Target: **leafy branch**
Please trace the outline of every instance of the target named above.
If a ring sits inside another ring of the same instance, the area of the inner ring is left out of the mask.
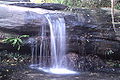
[[[29,35],[20,35],[22,36],[13,37],[4,39],[3,42],[6,43],[10,44],[14,47],[17,47],[17,50],[21,50],[20,49],[23,44],[23,42],[22,38],[29,37]]]

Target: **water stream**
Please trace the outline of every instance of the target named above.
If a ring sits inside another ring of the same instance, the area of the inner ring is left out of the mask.
[[[35,51],[32,51],[32,68],[36,68],[42,70],[46,72],[57,74],[74,74],[77,72],[69,70],[68,71],[67,62],[65,58],[66,50],[66,31],[65,22],[63,17],[57,14],[50,14],[52,15],[46,14],[45,17],[47,20],[49,24],[50,34],[50,41],[44,37],[47,36],[45,30],[46,32],[46,27],[42,27],[41,40],[41,44],[39,46],[39,54],[37,52],[38,52],[37,48],[38,49],[36,45],[35,48],[36,49],[31,49]],[[50,48],[48,45],[49,41],[50,43]],[[37,59],[38,57],[37,55],[39,55],[39,58],[40,59]],[[49,68],[48,65],[48,64],[50,64]]]

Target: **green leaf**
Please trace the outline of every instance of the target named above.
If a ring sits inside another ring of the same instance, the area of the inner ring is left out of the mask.
[[[25,37],[29,37],[29,35],[21,35],[23,36],[19,36],[19,38]]]
[[[7,38],[2,41],[4,42],[9,42],[7,41],[11,40],[11,38]]]
[[[10,43],[14,46],[13,47],[17,44],[17,39],[14,39],[13,43]]]
[[[18,47],[17,50],[20,50],[20,48],[23,43],[22,39],[21,38],[25,37],[29,37],[29,35],[22,35],[14,38],[13,37],[11,38],[7,38],[1,41],[3,41],[3,42],[11,44],[14,48],[15,46]]]
[[[20,50],[21,46],[19,45],[17,49],[18,50]]]
[[[10,39],[9,42],[10,43],[14,41],[14,39]]]
[[[17,41],[17,39],[14,39],[14,42],[11,44],[16,45]]]
[[[17,41],[21,44],[24,42],[19,38],[17,38]]]

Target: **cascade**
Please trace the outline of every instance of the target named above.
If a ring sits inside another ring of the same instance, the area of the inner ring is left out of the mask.
[[[69,70],[68,71],[67,62],[65,58],[66,50],[66,32],[65,21],[63,17],[58,14],[46,14],[45,17],[47,20],[49,25],[50,33],[50,40],[45,38],[47,36],[46,31],[46,26],[42,27],[41,35],[41,39],[40,43],[41,42],[39,46],[39,54],[38,53],[38,45],[34,47],[36,49],[31,49],[35,51],[32,51],[32,68],[36,68],[42,70],[46,72],[57,74],[74,74],[77,72]],[[38,60],[38,55],[39,55],[39,59]],[[50,41],[50,45],[49,43]]]

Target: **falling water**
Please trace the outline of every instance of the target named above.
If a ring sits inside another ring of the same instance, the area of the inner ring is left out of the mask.
[[[50,35],[51,39],[51,63],[53,68],[58,68],[63,67],[62,64],[62,59],[63,59],[65,55],[66,43],[65,37],[66,33],[65,30],[66,32],[65,27],[65,23],[63,18],[59,18],[58,15],[56,18],[55,15],[51,16],[50,15],[46,15],[46,17],[50,26],[50,31],[51,37]]]
[[[36,49],[37,50],[33,49],[31,49],[36,51],[31,51],[33,52],[31,53],[35,55],[32,56],[35,56],[36,59],[31,59],[36,61],[31,61],[35,63],[32,63],[32,67],[35,68],[42,70],[46,72],[57,74],[74,74],[77,72],[73,71],[67,69],[68,67],[64,65],[63,64],[64,61],[64,64],[67,64],[67,62],[65,58],[66,50],[66,30],[64,18],[58,14],[46,14],[45,17],[47,20],[49,24],[50,34],[50,40],[45,38],[46,35],[47,37],[46,32],[46,27],[42,27],[41,40],[41,44],[39,46],[39,55],[40,57],[38,61],[36,55],[38,55],[38,53],[36,53],[38,48],[36,47],[38,46],[35,47]],[[50,64],[49,68],[48,65],[48,64]],[[50,46],[50,47],[48,46],[49,44]],[[49,43],[50,41],[50,45]],[[33,58],[35,57],[31,57]]]

